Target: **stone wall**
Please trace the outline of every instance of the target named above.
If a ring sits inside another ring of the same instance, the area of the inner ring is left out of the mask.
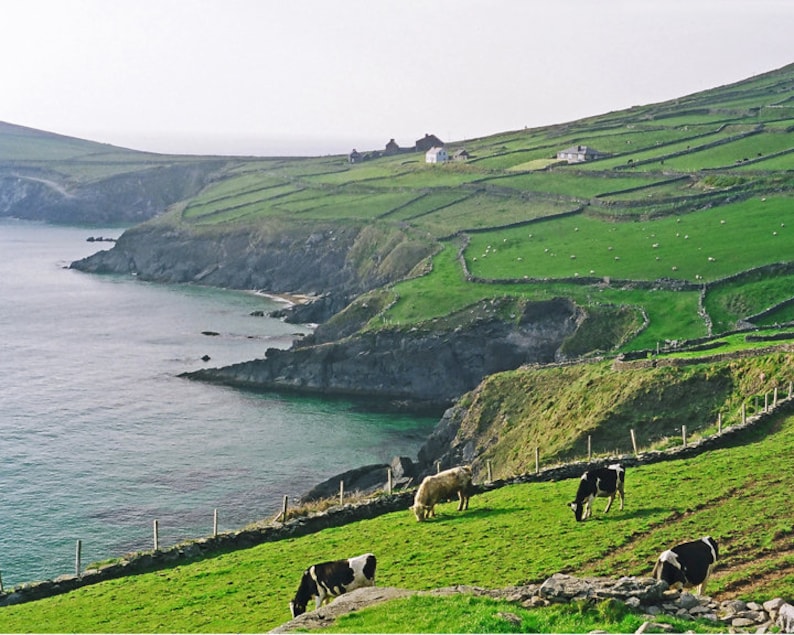
[[[667,583],[646,577],[622,577],[617,579],[602,577],[579,578],[562,574],[556,574],[542,583],[508,587],[501,589],[489,589],[461,585],[428,591],[418,591],[388,587],[368,587],[355,590],[338,598],[317,610],[310,611],[274,629],[270,633],[289,633],[323,628],[332,630],[335,620],[342,615],[385,601],[412,595],[440,595],[467,594],[511,602],[528,609],[547,606],[553,603],[619,601],[644,615],[644,621],[637,633],[671,632],[671,626],[657,619],[661,616],[672,616],[684,620],[705,620],[713,622],[719,631],[726,627],[733,633],[766,632],[773,628],[785,633],[794,632],[794,607],[778,597],[762,604],[737,600],[717,602],[706,596],[696,596],[688,592],[669,589]],[[500,612],[497,616],[517,627],[521,627],[521,617],[511,612]]]

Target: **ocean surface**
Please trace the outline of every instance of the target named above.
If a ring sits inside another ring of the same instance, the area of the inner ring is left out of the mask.
[[[214,509],[218,509],[219,531],[233,530],[277,513],[286,494],[293,500],[317,483],[348,469],[402,455],[414,457],[436,419],[365,412],[351,402],[242,391],[178,378],[179,373],[262,357],[268,347],[288,347],[296,335],[310,329],[250,313],[275,309],[281,303],[261,294],[210,289],[188,285],[158,285],[120,276],[98,276],[67,269],[70,262],[111,246],[109,242],[86,242],[89,236],[118,237],[120,229],[70,228],[0,219],[0,575],[4,587],[74,573],[77,539],[82,542],[82,565],[153,547],[153,520],[158,520],[161,547],[212,534]]]

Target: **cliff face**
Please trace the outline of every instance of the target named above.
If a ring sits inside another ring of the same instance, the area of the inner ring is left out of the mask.
[[[222,288],[262,290],[266,292],[323,295],[322,300],[315,303],[311,321],[322,322],[343,308],[356,295],[407,276],[415,265],[431,253],[432,244],[417,240],[397,228],[313,223],[307,226],[295,223],[285,226],[272,223],[255,229],[243,228],[236,231],[222,231],[211,228],[196,229],[181,225],[160,224],[155,221],[126,231],[111,249],[72,263],[71,267],[85,272],[131,274],[145,280],[172,283],[195,283]]]
[[[508,322],[495,318],[450,331],[417,329],[358,333],[338,341],[283,350],[269,349],[265,358],[216,369],[207,369],[187,374],[191,378],[246,387],[294,391],[306,393],[363,396],[378,401],[382,407],[441,410],[461,395],[477,386],[486,375],[518,367],[524,363],[552,362],[561,344],[575,329],[580,316],[576,306],[564,299],[529,304],[524,315],[516,322]]]
[[[207,183],[212,173],[223,165],[223,161],[205,161],[186,164],[164,165],[122,173],[106,178],[80,183],[71,181],[55,171],[17,166],[0,167],[0,216],[5,216],[67,224],[102,224],[113,225],[138,223],[159,215],[171,204],[194,195]]]

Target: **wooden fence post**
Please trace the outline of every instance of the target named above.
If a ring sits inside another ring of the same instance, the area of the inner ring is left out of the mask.
[[[635,456],[638,454],[637,444],[636,439],[636,437],[634,429],[630,429],[630,433],[632,445]]]
[[[287,518],[288,502],[288,496],[284,494],[283,500],[283,504],[281,518],[282,516],[282,522],[286,522]]]
[[[779,387],[775,386],[773,396],[773,407],[776,407],[778,402],[778,388]]]
[[[539,447],[536,446],[535,451],[535,468],[536,474],[538,474],[540,470],[539,465],[540,462],[539,457]]]
[[[764,397],[764,408],[763,412],[767,414],[769,407],[769,396],[767,392],[765,392]]]
[[[437,473],[440,473],[441,469],[441,462],[442,461],[438,460],[436,462],[436,467]]]
[[[718,434],[721,434],[722,432],[722,416],[720,411],[718,414],[718,419],[717,423],[718,429]]]
[[[81,577],[81,553],[82,543],[79,538],[76,542],[75,563],[75,574],[77,578]]]
[[[339,488],[339,502],[340,506],[344,504],[343,502],[344,500],[344,481],[340,479]]]
[[[156,518],[153,522],[153,533],[154,551],[159,550],[159,522]]]
[[[682,439],[683,447],[686,448],[687,446],[687,430],[686,425],[682,425]]]
[[[591,435],[588,435],[587,440],[587,449],[588,463],[591,462],[592,458],[592,439]]]
[[[487,479],[489,483],[492,482],[492,463],[490,459],[486,462],[487,468]]]
[[[218,533],[218,511],[216,507],[213,512],[213,537],[217,537]]]

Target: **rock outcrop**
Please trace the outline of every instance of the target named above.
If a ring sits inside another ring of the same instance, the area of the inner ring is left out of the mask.
[[[510,322],[496,316],[453,329],[435,328],[394,329],[359,333],[341,340],[317,345],[303,345],[288,350],[268,349],[266,358],[214,369],[207,369],[185,374],[188,378],[243,387],[277,390],[292,390],[300,393],[357,396],[379,401],[381,406],[391,405],[392,409],[421,410],[440,413],[460,396],[476,387],[486,375],[515,368],[527,363],[553,362],[561,344],[576,328],[579,311],[573,303],[561,299],[528,304],[524,315]]]
[[[193,161],[164,163],[148,168],[133,170],[97,180],[82,183],[70,181],[56,171],[12,164],[8,167],[0,167],[0,215],[26,219],[68,224],[104,224],[113,225],[139,223],[163,213],[167,207],[178,201],[195,195],[208,183],[212,174],[225,164],[225,160],[197,159]]]
[[[615,579],[606,577],[580,578],[563,574],[555,574],[541,584],[532,584],[495,589],[465,586],[448,587],[431,591],[414,591],[390,587],[371,587],[354,590],[337,598],[327,605],[285,623],[269,632],[283,633],[332,627],[335,620],[344,614],[383,602],[412,595],[446,595],[462,593],[512,602],[525,608],[543,607],[553,603],[617,601],[644,615],[645,620],[637,632],[669,632],[669,625],[656,621],[657,616],[666,615],[685,620],[707,620],[728,628],[735,633],[767,632],[774,626],[784,633],[794,632],[791,616],[794,612],[794,607],[779,598],[762,603],[731,600],[717,602],[706,596],[696,596],[688,592],[669,589],[668,584],[651,578],[628,576]],[[499,615],[519,626],[522,618],[513,613]]]
[[[352,299],[362,293],[407,276],[416,264],[431,253],[431,244],[392,227],[360,226],[354,224],[314,223],[302,225],[297,221],[288,225],[275,221],[252,232],[250,226],[232,230],[153,222],[124,231],[112,248],[72,263],[72,268],[91,273],[109,273],[133,275],[144,280],[168,283],[192,283],[222,288],[265,291],[271,293],[314,295],[321,299],[312,315],[313,321],[322,322],[345,307]]]

